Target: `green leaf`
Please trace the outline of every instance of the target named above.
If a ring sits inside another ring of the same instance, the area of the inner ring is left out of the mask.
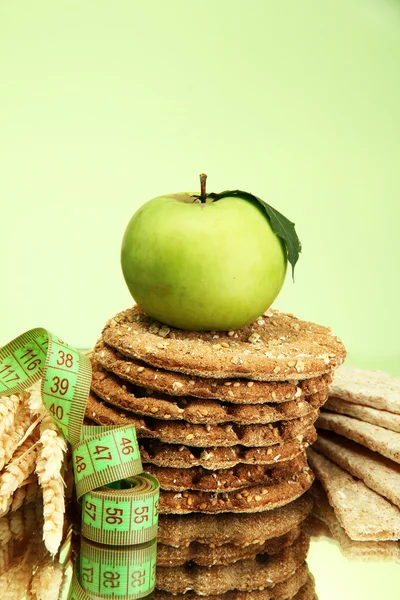
[[[282,214],[264,201],[251,193],[239,190],[225,191],[218,194],[214,193],[207,194],[207,198],[211,198],[214,202],[226,197],[239,197],[244,199],[256,201],[262,206],[266,213],[274,232],[282,239],[286,246],[288,259],[292,267],[292,276],[294,281],[294,268],[298,260],[302,248],[301,243],[297,235],[295,228],[295,224],[288,219]]]

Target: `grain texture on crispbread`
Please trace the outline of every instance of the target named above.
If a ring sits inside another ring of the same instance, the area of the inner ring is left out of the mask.
[[[269,447],[247,448],[243,446],[197,448],[185,445],[168,444],[150,439],[140,439],[140,451],[143,463],[150,463],[160,467],[170,467],[182,469],[198,466],[210,470],[231,468],[239,463],[251,465],[265,465],[276,464],[294,458],[316,440],[317,436],[316,429],[312,426],[297,438],[282,444],[277,444]]]
[[[360,420],[355,418],[328,412],[323,412],[318,419],[317,424],[317,428],[329,430],[352,440],[400,464],[400,433],[394,432],[389,430]]]
[[[292,476],[303,470],[308,465],[304,450],[300,455],[289,461],[271,465],[246,465],[240,464],[230,469],[222,469],[214,471],[205,470],[201,467],[195,467],[184,469],[158,467],[151,464],[143,463],[143,468],[158,479],[161,489],[168,491],[179,491],[194,490],[210,492],[230,492],[255,485],[272,486],[286,481]]]
[[[226,512],[246,513],[266,511],[286,504],[296,499],[309,489],[314,479],[312,472],[308,467],[304,467],[301,471],[290,476],[287,480],[271,486],[260,485],[242,489],[234,492],[208,492],[188,490],[184,492],[172,492],[161,490],[159,508],[159,512],[163,514],[186,514],[192,512],[200,512],[214,514]]]
[[[351,416],[363,421],[397,432],[400,432],[400,414],[397,414],[354,403],[334,397],[330,397],[326,403],[324,408],[330,411]]]
[[[272,587],[266,588],[262,590],[256,590],[244,592],[236,590],[229,591],[223,594],[207,595],[207,600],[308,600],[313,600],[314,596],[314,591],[313,580],[305,562],[291,575],[285,580]],[[184,594],[173,594],[160,590],[155,589],[154,596],[154,600],[200,600],[202,597],[192,592],[188,592]]]
[[[370,488],[381,495],[385,497],[400,508],[400,465],[370,450],[351,441],[333,434],[325,433],[320,432],[318,439],[314,446],[317,451],[321,453],[347,471],[352,475],[362,480]]]
[[[272,381],[264,382],[241,379],[217,379],[210,377],[204,377],[190,376],[183,373],[156,368],[143,362],[123,355],[113,348],[109,346],[100,338],[95,347],[93,357],[95,362],[125,380],[131,383],[147,389],[175,396],[190,396],[207,399],[216,399],[235,404],[248,404],[281,403],[322,392],[326,393],[332,380],[332,373],[330,372],[318,377],[300,380],[288,381]]]
[[[208,567],[219,565],[228,565],[244,559],[254,559],[257,555],[262,554],[274,555],[294,543],[301,533],[301,527],[299,525],[284,535],[264,541],[258,544],[253,544],[245,546],[239,546],[232,544],[226,544],[214,547],[194,542],[188,546],[175,548],[169,545],[158,544],[157,549],[157,565],[160,567],[172,567],[182,565],[190,561],[198,565]]]
[[[324,526],[328,529],[328,536],[335,540],[345,555],[351,559],[400,562],[400,541],[355,541],[351,540],[339,523],[322,487],[319,482],[315,482],[311,490],[314,500],[314,505],[312,515]]]
[[[325,327],[310,322],[302,321],[293,316],[270,309],[263,318],[235,332],[230,336],[228,331],[219,333],[187,331],[161,326],[135,306],[119,314],[108,322],[103,330],[103,338],[106,344],[115,348],[125,355],[143,361],[156,367],[198,376],[217,378],[230,378],[235,377],[266,381],[280,381],[305,379],[318,376],[330,372],[344,362],[345,350],[342,342]]]
[[[321,483],[340,523],[351,539],[356,541],[373,540],[395,540],[400,539],[400,510],[384,498],[369,488],[360,480],[356,479],[336,464],[317,452],[309,448],[307,452],[310,464],[314,472]]]
[[[177,421],[168,421],[139,416],[134,413],[122,411],[100,400],[95,394],[91,393],[86,406],[86,416],[97,424],[105,425],[133,424],[136,428],[138,439],[145,438],[158,439],[166,443],[177,444],[189,444],[194,447],[221,446],[228,447],[238,445],[249,447],[264,447],[284,443],[300,436],[313,425],[318,415],[317,410],[301,418],[264,425],[237,425],[233,424],[213,425],[198,425]]]
[[[191,591],[201,595],[222,594],[231,590],[245,591],[259,589],[263,587],[268,588],[286,579],[303,564],[306,557],[309,545],[309,537],[302,533],[293,545],[272,556],[264,555],[259,555],[254,559],[245,559],[230,565],[219,565],[212,567],[203,567],[190,563],[184,566],[172,567],[158,567],[156,577],[156,587],[173,594]]]
[[[214,515],[193,513],[184,515],[162,514],[159,517],[158,542],[168,545],[182,547],[194,542],[210,545],[233,544],[243,547],[253,543],[257,544],[266,540],[283,535],[299,525],[308,515],[312,507],[312,500],[307,493],[296,500],[276,509],[254,514],[218,514]]]
[[[163,420],[181,420],[195,424],[220,424],[230,422],[241,425],[265,424],[302,417],[321,407],[327,401],[327,392],[321,392],[283,403],[273,404],[239,405],[224,403],[217,400],[203,399],[192,397],[173,397],[157,392],[147,393],[145,389],[131,384],[106,371],[94,361],[92,361],[92,390],[102,399],[118,407],[135,413],[141,416],[156,417]]]
[[[359,368],[342,365],[335,373],[333,381],[331,385],[331,395],[347,400],[351,402],[369,406],[378,409],[400,414],[400,379],[379,371],[370,371]]]

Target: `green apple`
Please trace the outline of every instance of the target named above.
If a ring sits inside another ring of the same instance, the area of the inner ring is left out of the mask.
[[[255,199],[227,196],[215,201],[205,194],[205,179],[200,196],[193,193],[176,193],[157,197],[145,203],[132,217],[127,227],[122,241],[121,258],[122,271],[133,298],[144,311],[156,320],[174,327],[191,330],[235,330],[256,319],[272,304],[282,287],[287,269],[287,249],[285,243],[274,233],[265,210]]]

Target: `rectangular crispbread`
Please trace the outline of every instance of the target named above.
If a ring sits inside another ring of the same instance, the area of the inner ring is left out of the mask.
[[[347,439],[332,434],[320,432],[318,439],[314,445],[315,449],[347,471],[352,475],[362,480],[371,489],[390,500],[394,504],[400,507],[400,465]]]
[[[332,431],[356,442],[400,464],[400,433],[394,432],[384,428],[348,416],[322,411],[316,423],[317,428]]]
[[[336,541],[345,555],[352,559],[365,560],[375,560],[400,562],[400,541],[365,541],[361,542],[351,540],[339,523],[334,511],[328,501],[325,493],[318,481],[312,488],[312,495],[314,499],[314,507],[310,522],[312,527],[311,532],[315,531],[317,535],[326,535]],[[325,525],[328,531],[324,530]]]
[[[323,487],[341,525],[352,540],[360,541],[369,540],[379,541],[400,539],[400,510],[384,498],[369,488],[360,480],[356,479],[336,464],[317,452],[309,448],[308,452],[310,465]]]
[[[400,432],[400,415],[383,410],[379,410],[371,407],[357,404],[335,397],[330,397],[325,404],[325,408],[333,412],[352,416],[358,419],[396,432]]]
[[[335,396],[354,403],[370,406],[374,408],[400,414],[400,379],[379,371],[371,371],[345,365],[341,365],[336,371],[330,389],[330,395]]]

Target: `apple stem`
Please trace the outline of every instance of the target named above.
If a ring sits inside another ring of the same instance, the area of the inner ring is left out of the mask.
[[[201,191],[200,198],[201,202],[204,203],[206,202],[206,182],[207,176],[205,173],[201,173],[200,176]]]

